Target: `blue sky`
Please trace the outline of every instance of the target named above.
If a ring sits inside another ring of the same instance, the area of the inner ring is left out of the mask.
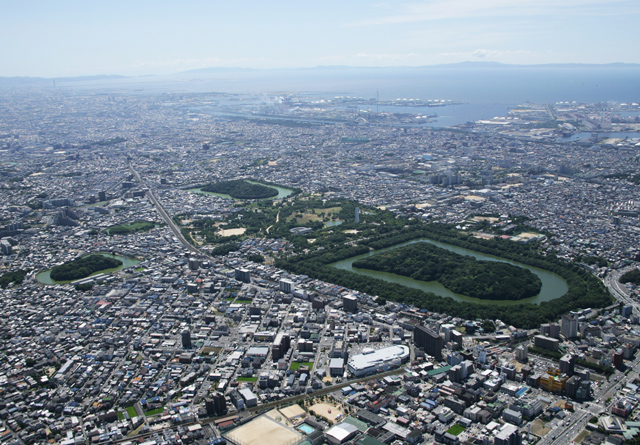
[[[0,76],[39,76],[48,77],[105,74],[139,75],[144,74],[165,74],[206,67],[290,68],[324,65],[375,66],[415,66],[468,61],[492,61],[515,64],[640,62],[638,43],[640,39],[640,0],[446,0],[400,1],[330,0],[262,1],[244,0],[128,1],[0,0]]]

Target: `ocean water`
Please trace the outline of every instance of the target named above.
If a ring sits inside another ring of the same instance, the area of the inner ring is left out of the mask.
[[[337,95],[359,96],[368,99],[378,96],[382,100],[402,98],[451,100],[464,103],[502,104],[535,103],[553,103],[558,101],[601,102],[613,101],[630,103],[640,101],[640,66],[604,66],[571,67],[561,66],[518,67],[514,66],[488,68],[461,67],[381,68],[356,68],[338,67],[283,70],[245,70],[202,73],[185,73],[168,76],[138,77],[89,81],[58,81],[59,87],[147,92],[199,93],[216,92],[247,94],[297,94],[330,97]]]
[[[129,94],[173,93],[178,94],[201,93],[228,93],[261,95],[267,102],[270,97],[289,94],[328,99],[341,95],[371,99],[390,100],[401,98],[426,100],[449,100],[466,105],[422,110],[412,109],[414,113],[439,114],[437,126],[447,126],[505,114],[508,107],[528,102],[545,104],[565,101],[583,103],[613,102],[614,103],[640,103],[640,65],[567,66],[481,66],[463,65],[411,68],[363,68],[333,67],[306,69],[276,70],[214,70],[210,72],[185,73],[168,76],[141,77],[87,81],[72,81],[58,82],[58,87],[84,90],[88,89]]]

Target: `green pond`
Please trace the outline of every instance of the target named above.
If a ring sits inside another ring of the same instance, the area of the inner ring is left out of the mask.
[[[334,267],[362,275],[376,278],[432,293],[444,297],[448,297],[461,302],[501,305],[509,305],[525,303],[532,303],[536,304],[561,297],[569,290],[566,280],[552,272],[494,256],[481,253],[464,248],[426,239],[420,239],[407,242],[354,257],[331,264]],[[542,285],[540,293],[533,297],[515,301],[489,300],[474,298],[452,292],[437,281],[426,282],[390,273],[356,268],[352,267],[353,262],[359,259],[412,244],[418,242],[427,242],[458,254],[471,256],[478,260],[502,262],[528,269],[541,279]]]
[[[108,273],[116,271],[130,267],[140,263],[140,260],[135,259],[112,254],[98,253],[101,255],[112,258],[122,261],[122,265],[116,268],[107,269],[93,273],[91,276],[103,273]],[[55,281],[50,278],[51,269],[41,272],[36,275],[36,279],[42,283],[50,285],[59,284],[63,284],[71,282],[69,281]]]
[[[258,182],[252,181],[246,181],[252,184],[261,185],[278,190],[278,195],[270,198],[264,198],[267,199],[281,199],[289,196],[293,193],[293,189],[284,188],[279,186],[263,184]],[[202,191],[201,188],[192,188],[187,191],[204,194],[212,195],[220,197],[227,199],[236,199],[227,194],[218,193]]]

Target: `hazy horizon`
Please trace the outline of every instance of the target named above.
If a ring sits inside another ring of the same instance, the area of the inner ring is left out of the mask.
[[[600,1],[590,0],[488,0],[480,3],[474,0],[379,2],[360,0],[348,2],[266,2],[250,1],[239,3],[197,0],[187,3],[142,1],[129,3],[119,0],[103,4],[64,0],[55,3],[36,0],[27,4],[14,2],[3,5],[0,32],[2,39],[0,77],[22,76],[51,78],[96,75],[165,75],[203,68],[299,69],[327,66],[374,67],[415,67],[475,61],[485,61],[521,65],[580,63],[587,64],[640,63],[635,44],[640,34],[636,25],[640,16],[640,4],[631,0]]]

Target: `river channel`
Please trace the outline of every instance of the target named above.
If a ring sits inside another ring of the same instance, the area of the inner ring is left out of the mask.
[[[262,184],[262,183],[251,181],[245,181],[252,184],[261,185],[278,190],[278,195],[274,197],[266,198],[264,199],[281,199],[289,196],[293,193],[292,189],[285,188],[273,185]],[[220,197],[227,199],[236,199],[227,194],[224,194],[204,191],[200,188],[192,188],[187,191],[204,194],[212,195]]]
[[[552,272],[494,256],[481,253],[464,248],[426,239],[420,239],[407,242],[354,257],[331,264],[331,266],[369,277],[376,278],[432,293],[444,297],[448,297],[461,302],[500,305],[509,305],[525,303],[539,304],[544,301],[552,300],[560,297],[568,291],[567,282],[560,276]],[[442,248],[458,254],[471,256],[478,260],[502,262],[528,269],[542,280],[542,285],[540,293],[533,297],[516,301],[494,300],[487,300],[470,297],[452,292],[437,281],[425,282],[395,274],[352,267],[353,262],[359,259],[412,244],[417,242],[427,242]]]
[[[112,258],[122,261],[122,265],[116,268],[107,269],[96,272],[90,276],[104,273],[108,273],[116,271],[130,267],[140,263],[140,260],[135,259],[112,254],[98,253],[101,255]],[[71,281],[55,281],[50,278],[51,269],[45,271],[41,272],[36,275],[36,279],[42,283],[47,285],[62,284],[68,283]]]

